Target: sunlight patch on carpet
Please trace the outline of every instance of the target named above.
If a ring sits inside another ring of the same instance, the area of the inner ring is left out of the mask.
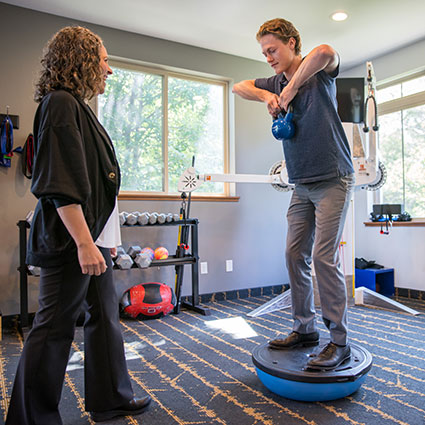
[[[246,321],[246,320],[241,317],[234,317],[232,318],[221,319],[217,320],[207,321],[205,323],[209,328],[213,329],[217,329],[222,331],[228,334],[231,334],[234,339],[240,339],[254,337],[259,336]]]

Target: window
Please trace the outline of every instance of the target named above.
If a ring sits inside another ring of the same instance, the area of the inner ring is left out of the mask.
[[[228,173],[227,83],[223,81],[198,78],[186,75],[154,70],[134,65],[111,62],[113,75],[109,76],[104,95],[98,98],[98,117],[113,140],[122,174],[121,191],[135,194],[168,195],[177,194],[177,182],[184,170],[192,165],[192,157],[195,156],[195,167],[207,173]],[[227,185],[212,182],[203,184],[197,194],[227,195]]]
[[[376,96],[380,118],[379,143],[381,159],[387,171],[387,183],[381,188],[382,203],[403,204],[404,210],[414,217],[425,217],[425,71],[384,84],[378,84]]]

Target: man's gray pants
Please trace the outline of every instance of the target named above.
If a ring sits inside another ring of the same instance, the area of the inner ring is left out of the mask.
[[[292,299],[292,316],[294,320],[293,330],[299,333],[310,333],[317,330],[315,314],[313,285],[311,271],[311,264],[313,260],[321,304],[323,321],[330,332],[331,341],[339,345],[345,345],[347,341],[347,299],[345,279],[340,263],[339,248],[344,225],[354,186],[354,175],[342,176],[318,182],[296,185],[287,214],[288,226],[286,253],[286,261],[289,274]]]

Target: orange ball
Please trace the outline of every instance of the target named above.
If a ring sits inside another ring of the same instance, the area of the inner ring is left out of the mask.
[[[159,247],[154,250],[155,259],[159,260],[163,259],[167,259],[169,255],[168,250],[164,247]]]

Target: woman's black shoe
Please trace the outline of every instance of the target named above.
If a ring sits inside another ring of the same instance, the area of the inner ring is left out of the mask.
[[[120,416],[136,415],[141,413],[147,408],[151,401],[151,396],[147,396],[139,399],[134,398],[122,406],[117,408],[106,411],[100,412],[90,412],[91,417],[95,422],[99,422],[106,421],[115,417]]]

